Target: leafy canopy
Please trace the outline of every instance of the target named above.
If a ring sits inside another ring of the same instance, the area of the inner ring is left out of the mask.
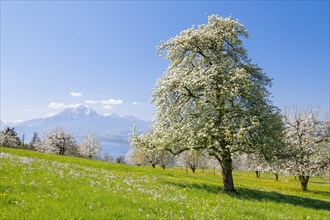
[[[155,133],[159,133],[159,145],[167,148],[174,153],[178,153],[188,149],[207,149],[210,154],[217,157],[219,161],[235,152],[253,152],[264,149],[271,137],[278,136],[277,140],[281,140],[281,120],[277,110],[268,99],[269,93],[268,88],[271,84],[271,80],[267,77],[257,65],[252,64],[248,58],[246,49],[242,45],[242,37],[248,37],[248,33],[242,24],[231,18],[224,18],[213,15],[208,17],[208,24],[201,25],[197,28],[193,27],[183,31],[177,36],[161,44],[159,48],[160,54],[165,56],[171,63],[165,73],[158,81],[154,91],[152,101],[157,106],[156,118],[154,126]],[[276,127],[270,125],[276,120]],[[271,133],[270,130],[276,128]]]

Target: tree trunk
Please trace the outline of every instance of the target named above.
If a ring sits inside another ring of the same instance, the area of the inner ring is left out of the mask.
[[[258,178],[260,178],[260,171],[255,171],[257,179]]]
[[[308,182],[309,180],[309,176],[299,175],[299,179],[301,184],[302,190],[303,192],[304,190],[304,192],[308,190],[307,187]]]
[[[165,170],[165,166],[162,166],[163,170]]]
[[[195,169],[197,168],[191,168],[192,172],[195,173]]]
[[[232,173],[232,161],[230,157],[230,155],[225,155],[228,157],[222,157],[221,165],[222,169],[222,173],[224,189],[224,192],[231,193],[236,193],[236,191],[234,187],[234,185]]]
[[[276,180],[277,182],[279,180],[278,175],[279,174],[275,174]]]
[[[152,164],[152,166],[154,169],[156,165],[154,164]]]
[[[65,149],[62,147],[60,147],[60,153],[59,151],[60,155],[64,155]]]

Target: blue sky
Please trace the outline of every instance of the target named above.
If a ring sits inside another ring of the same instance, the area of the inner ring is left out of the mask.
[[[155,109],[149,102],[152,92],[157,80],[165,70],[168,64],[166,60],[157,56],[156,46],[163,40],[167,40],[193,25],[203,24],[207,22],[207,15],[216,14],[225,17],[231,15],[245,25],[250,34],[250,38],[243,41],[252,61],[262,67],[267,75],[273,78],[272,97],[274,104],[281,108],[293,106],[303,107],[312,106],[320,106],[322,114],[329,112],[329,1],[220,1],[204,1],[158,2],[74,1],[67,2],[45,1],[1,1],[1,119],[6,121],[23,120],[48,116],[61,111],[66,107],[81,104],[88,105],[102,114],[132,115],[142,119],[151,120]]]

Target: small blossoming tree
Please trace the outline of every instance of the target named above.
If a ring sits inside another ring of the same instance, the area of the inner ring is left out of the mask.
[[[69,132],[63,129],[58,128],[47,132],[45,132],[42,137],[40,143],[36,145],[36,150],[43,152],[50,153],[58,154],[62,155],[66,154],[75,155],[77,154],[77,146],[76,141],[72,133]]]
[[[294,109],[293,113],[287,112],[285,116],[286,128],[286,138],[291,156],[289,160],[287,160],[286,165],[287,169],[290,173],[298,176],[301,184],[302,190],[307,191],[307,186],[310,176],[325,172],[329,172],[330,156],[329,131],[329,121],[321,122],[318,117],[318,109],[312,109],[304,111]]]
[[[0,137],[0,145],[8,147],[17,148],[20,146],[21,142],[14,128],[11,128],[7,127],[7,128],[2,131],[1,130]]]
[[[177,160],[178,165],[179,165],[182,167],[188,167],[192,170],[193,174],[197,168],[201,168],[203,169],[207,167],[207,157],[203,152],[191,151],[185,151],[180,154]]]
[[[173,155],[171,154],[165,149],[159,146],[160,142],[158,142],[158,137],[154,134],[156,133],[146,133],[139,135],[141,136],[136,135],[135,131],[135,127],[134,126],[131,142],[132,149],[129,153],[128,158],[133,163],[137,164],[138,166],[144,164],[148,164],[155,168],[157,164],[158,165],[162,166],[164,170],[165,168],[170,162],[173,157]]]
[[[98,155],[100,150],[100,142],[98,138],[92,132],[88,132],[88,133],[83,139],[80,145],[79,150],[79,154],[84,157],[90,158],[90,159]]]

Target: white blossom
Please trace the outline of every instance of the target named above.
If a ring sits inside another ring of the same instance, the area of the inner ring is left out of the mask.
[[[154,167],[157,165],[163,166],[163,170],[168,165],[173,157],[173,155],[166,150],[166,149],[162,147],[162,140],[154,133],[145,133],[139,136],[136,135],[134,126],[133,134],[131,140],[131,144],[132,148],[128,154],[127,157],[130,162],[138,165],[146,165],[148,164]]]
[[[73,135],[69,132],[63,129],[58,128],[47,132],[45,132],[42,137],[40,142],[36,143],[36,147],[35,145],[36,150],[43,152],[49,153],[60,154],[60,155],[67,154],[75,155],[77,150],[76,140],[75,139]]]
[[[89,133],[85,136],[84,136],[82,141],[79,147],[79,152],[81,156],[86,157],[91,159],[92,158],[98,155],[100,150],[100,142],[98,138],[91,132],[87,132]]]
[[[286,128],[286,138],[289,149],[290,159],[286,161],[286,168],[291,174],[298,175],[302,186],[302,190],[307,190],[307,184],[310,176],[316,175],[323,172],[329,172],[330,155],[329,134],[329,121],[321,122],[318,117],[318,109],[311,109],[303,111],[296,109],[294,109],[293,113],[287,112],[285,116]]]
[[[16,133],[14,128],[11,128],[7,127],[7,128],[0,132],[0,145],[3,146],[15,148],[19,147],[19,146],[21,142]]]
[[[156,141],[158,148],[165,149],[174,154],[179,154],[185,151],[198,150],[205,150],[211,156],[217,159],[222,168],[224,183],[224,190],[228,192],[235,192],[232,176],[232,154],[236,152],[253,152],[264,150],[266,145],[271,139],[269,129],[276,130],[269,125],[272,120],[278,117],[277,110],[267,98],[269,94],[267,89],[271,81],[256,64],[251,64],[243,44],[242,37],[248,37],[248,33],[242,24],[231,18],[224,18],[212,15],[208,17],[208,23],[197,28],[193,27],[183,31],[175,37],[161,44],[158,52],[171,62],[162,77],[158,80],[151,100],[156,106],[157,110],[152,134],[148,134]]]

